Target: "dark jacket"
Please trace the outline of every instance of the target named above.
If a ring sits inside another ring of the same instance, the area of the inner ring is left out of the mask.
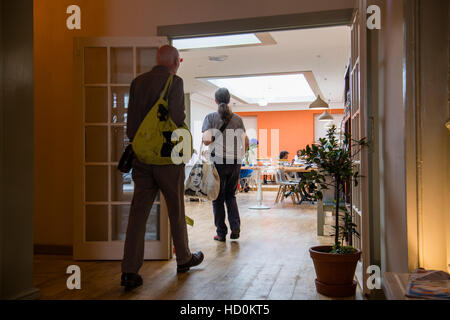
[[[127,120],[127,137],[132,141],[141,123],[147,114],[159,98],[162,91],[170,75],[169,67],[161,66],[155,66],[151,71],[143,74],[134,79],[131,85],[130,89],[128,109]],[[182,125],[186,117],[185,110],[184,95],[183,80],[179,77],[175,75],[169,94],[168,102],[169,114],[172,119],[178,126]]]

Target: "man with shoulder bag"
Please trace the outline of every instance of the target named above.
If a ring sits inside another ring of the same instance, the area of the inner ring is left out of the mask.
[[[132,289],[142,285],[143,280],[138,272],[143,263],[146,222],[156,196],[160,190],[166,199],[171,231],[176,254],[177,266],[177,272],[187,272],[190,268],[198,265],[202,262],[204,257],[202,252],[190,253],[184,206],[184,191],[185,169],[184,164],[176,164],[171,161],[171,152],[173,145],[170,138],[175,128],[184,128],[185,112],[183,82],[181,78],[176,75],[181,62],[178,51],[172,46],[166,45],[159,48],[157,55],[157,64],[151,71],[137,77],[131,84],[127,120],[127,135],[132,143],[134,154],[132,162],[132,175],[135,187],[130,211],[123,257],[121,285],[128,289]],[[131,149],[124,155],[129,161]]]

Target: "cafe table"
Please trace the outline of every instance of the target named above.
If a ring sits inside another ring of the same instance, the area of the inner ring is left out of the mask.
[[[249,207],[249,209],[256,210],[267,210],[271,208],[263,204],[262,201],[263,201],[262,180],[262,174],[266,171],[270,170],[274,170],[276,168],[273,166],[242,166],[241,170],[242,169],[256,170],[257,174],[257,201],[256,205]]]
[[[313,169],[307,169],[303,166],[280,166],[279,169],[287,173],[297,172],[300,173],[310,172]]]
[[[284,170],[284,172],[297,172],[301,173],[308,172],[312,169],[305,169],[305,167],[299,166],[245,166],[240,169],[244,169],[255,170],[257,173],[257,201],[256,205],[249,207],[249,209],[258,210],[266,210],[271,208],[262,203],[263,199],[262,180],[262,174],[266,171],[272,171],[277,169]]]

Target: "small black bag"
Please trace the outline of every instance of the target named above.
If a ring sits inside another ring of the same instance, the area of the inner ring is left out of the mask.
[[[132,162],[134,158],[134,152],[130,143],[126,148],[122,155],[118,165],[118,170],[123,173],[129,173],[132,167]]]

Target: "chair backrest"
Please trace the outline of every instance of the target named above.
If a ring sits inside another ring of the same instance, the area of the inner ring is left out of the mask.
[[[275,173],[276,184],[280,184],[282,183],[280,171],[278,168]]]
[[[284,170],[278,170],[280,174],[280,178],[281,182],[289,182],[287,178],[286,177],[286,172],[285,174]]]

